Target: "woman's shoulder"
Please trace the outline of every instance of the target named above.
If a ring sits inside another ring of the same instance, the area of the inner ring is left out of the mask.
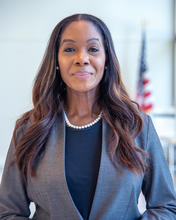
[[[147,133],[149,129],[149,127],[152,122],[151,116],[143,112],[141,112],[141,114],[143,121],[143,127],[141,133]]]
[[[152,131],[155,131],[154,134],[156,134],[156,132],[151,118],[149,115],[143,112],[141,112],[141,114],[143,121],[143,125],[142,129],[140,133],[136,138],[135,141],[136,141],[138,146],[142,148],[144,150],[145,150],[147,145],[148,139],[148,138],[152,138],[153,137],[149,137]]]
[[[30,117],[26,118],[28,117],[24,118],[24,116],[20,117],[22,118],[17,119],[14,129],[13,134],[13,138],[14,138],[18,141],[22,136],[26,130],[26,129],[30,127],[32,123]]]

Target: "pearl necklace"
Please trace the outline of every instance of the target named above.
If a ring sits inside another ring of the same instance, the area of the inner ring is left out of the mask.
[[[90,127],[96,123],[101,119],[102,113],[101,111],[100,113],[96,119],[92,122],[88,124],[81,126],[77,126],[70,123],[67,116],[65,112],[64,111],[64,115],[66,123],[68,126],[75,129],[80,129],[78,130]]]

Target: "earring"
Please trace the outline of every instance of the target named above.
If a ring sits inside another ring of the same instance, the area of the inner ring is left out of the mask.
[[[59,66],[56,66],[56,70],[59,70]]]
[[[107,66],[105,66],[105,70],[107,70]]]

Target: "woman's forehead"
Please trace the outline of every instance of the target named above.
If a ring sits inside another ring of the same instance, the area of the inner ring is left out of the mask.
[[[74,21],[69,24],[65,29],[63,32],[61,37],[61,41],[66,40],[64,39],[80,40],[88,40],[93,38],[97,39],[102,40],[102,37],[97,28],[92,22],[83,20],[79,20],[81,21]]]

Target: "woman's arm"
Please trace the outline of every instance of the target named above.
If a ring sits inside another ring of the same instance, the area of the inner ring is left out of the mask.
[[[30,202],[26,192],[26,189],[23,177],[17,167],[16,162],[11,165],[9,164],[13,161],[14,157],[14,151],[15,151],[13,142],[11,142],[9,150],[7,156],[3,173],[0,188],[0,219],[3,220],[25,220],[29,219],[30,211],[29,206]]]
[[[146,200],[146,210],[142,216],[141,220],[176,220],[176,195],[174,190],[173,183],[169,170],[167,162],[165,159],[161,144],[159,140],[158,136],[151,120],[149,116],[147,116],[148,129],[147,136],[146,149],[150,156],[149,161],[149,168],[147,173],[145,174],[142,189],[144,195]]]

